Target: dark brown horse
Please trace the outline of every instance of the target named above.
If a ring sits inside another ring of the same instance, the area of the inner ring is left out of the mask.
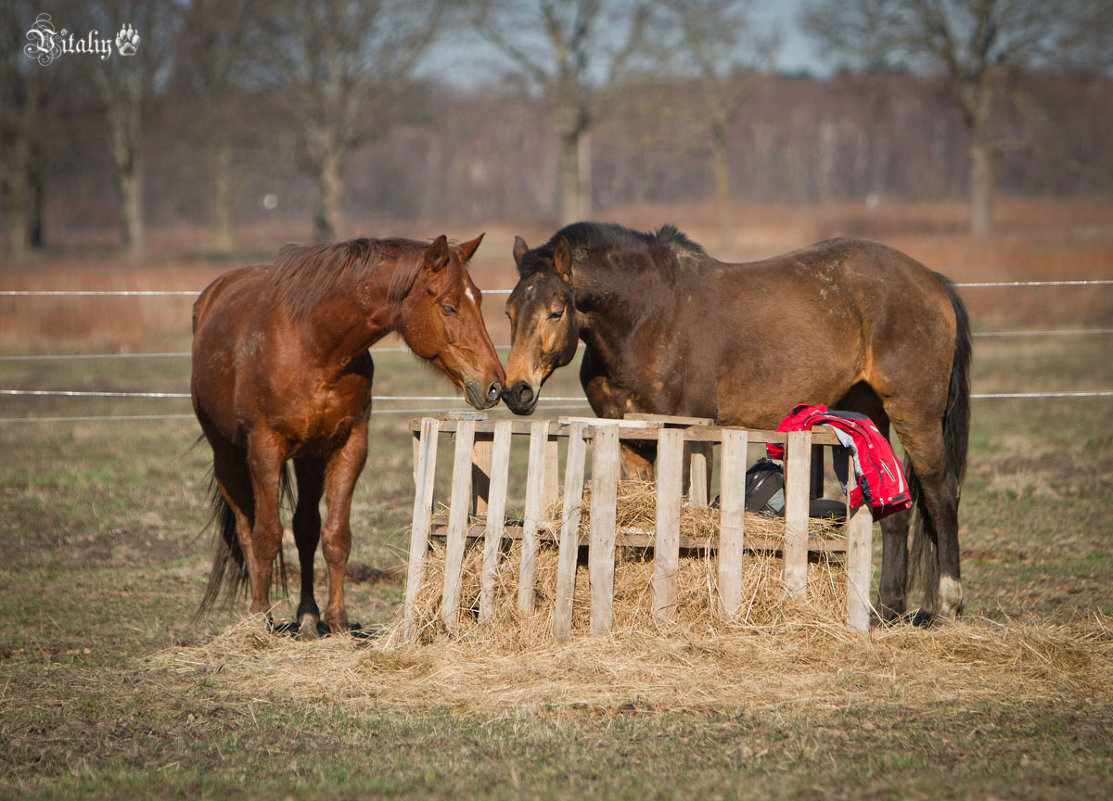
[[[773,259],[743,264],[719,263],[670,225],[647,235],[613,225],[577,223],[560,230],[547,244],[531,250],[519,237],[513,250],[520,278],[506,305],[513,336],[503,400],[519,415],[533,412],[542,384],[555,368],[571,362],[579,339],[586,344],[580,378],[591,406],[598,416],[617,418],[636,412],[713,418],[723,424],[772,429],[799,402],[817,403],[868,414],[887,437],[891,423],[906,450],[909,484],[916,499],[918,543],[922,543],[925,597],[919,621],[938,615],[950,619],[962,609],[957,510],[965,466],[969,425],[970,334],[967,314],[950,281],[902,253],[874,242],[833,239]],[[903,615],[907,606],[909,512],[882,520],[884,550],[879,609],[887,619]],[[642,455],[625,454],[628,469],[652,469]]]
[[[287,460],[293,460],[298,493],[292,524],[301,566],[301,594],[297,613],[300,637],[316,637],[320,615],[313,591],[313,561],[319,540],[329,572],[329,598],[323,623],[334,633],[348,628],[343,593],[344,568],[350,551],[350,504],[355,484],[366,460],[373,366],[367,347],[391,331],[399,332],[412,351],[447,375],[463,389],[468,402],[478,410],[497,404],[505,377],[482,318],[480,293],[465,268],[483,237],[454,246],[442,235],[431,244],[401,239],[360,239],[336,244],[283,248],[274,265],[245,267],[223,274],[204,290],[194,306],[191,392],[196,415],[214,453],[215,505],[220,523],[217,551],[201,611],[213,606],[224,587],[230,599],[247,578],[252,613],[268,613],[273,564],[281,552],[280,495],[285,484]],[[329,513],[323,528],[318,505],[323,493]]]

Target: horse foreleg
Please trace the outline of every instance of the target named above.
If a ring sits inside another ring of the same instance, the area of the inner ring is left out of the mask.
[[[285,459],[269,436],[249,438],[248,461],[254,497],[254,520],[251,535],[251,546],[250,553],[245,552],[249,578],[251,599],[249,609],[252,614],[268,614],[270,610],[269,591],[272,579],[273,563],[280,547],[283,532],[280,515],[280,475]]]
[[[343,594],[344,572],[349,557],[351,542],[350,519],[351,501],[355,485],[366,461],[367,449],[367,420],[354,429],[344,446],[329,458],[325,475],[325,495],[328,508],[327,518],[321,533],[322,550],[329,574],[329,596],[324,620],[332,634],[347,631],[348,623]]]
[[[316,458],[295,459],[295,468],[298,492],[296,509],[293,518],[293,530],[299,556],[300,576],[300,597],[297,613],[299,639],[313,639],[317,637],[320,612],[314,595],[314,561],[321,534],[321,520],[319,505],[323,490],[325,467],[323,460]]]

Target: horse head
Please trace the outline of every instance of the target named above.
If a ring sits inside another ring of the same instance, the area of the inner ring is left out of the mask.
[[[481,309],[481,294],[468,273],[467,265],[484,236],[458,245],[450,245],[442,234],[428,246],[420,256],[422,262],[413,286],[404,299],[405,310],[399,330],[411,350],[448,376],[463,389],[468,403],[476,409],[490,408],[498,402],[505,382],[505,375],[485,325]]]
[[[543,383],[555,369],[568,364],[575,355],[579,332],[573,292],[571,250],[565,237],[557,236],[553,242],[531,250],[521,237],[516,238],[513,254],[521,277],[505,304],[511,327],[511,349],[507,363],[506,382],[503,397],[508,407],[517,414],[531,414],[535,409]]]

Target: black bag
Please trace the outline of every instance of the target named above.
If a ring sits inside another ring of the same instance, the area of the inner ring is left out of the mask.
[[[763,457],[747,470],[745,482],[745,510],[775,516],[783,516],[785,507],[784,476],[783,467],[778,463]]]

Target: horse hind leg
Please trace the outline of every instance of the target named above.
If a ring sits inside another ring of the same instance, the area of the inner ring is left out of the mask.
[[[208,436],[213,453],[214,508],[216,523],[218,527],[216,547],[206,591],[198,611],[199,615],[211,610],[223,595],[227,603],[231,603],[237,596],[244,582],[249,579],[249,567],[252,551],[251,534],[254,518],[254,501],[248,468],[242,451],[218,436]]]
[[[319,504],[323,492],[325,467],[323,460],[316,458],[295,459],[295,472],[297,484],[297,501],[293,519],[293,532],[298,552],[300,572],[300,598],[297,610],[298,638],[304,640],[315,639],[319,636],[320,613],[314,594],[314,561],[321,534],[321,518]]]

